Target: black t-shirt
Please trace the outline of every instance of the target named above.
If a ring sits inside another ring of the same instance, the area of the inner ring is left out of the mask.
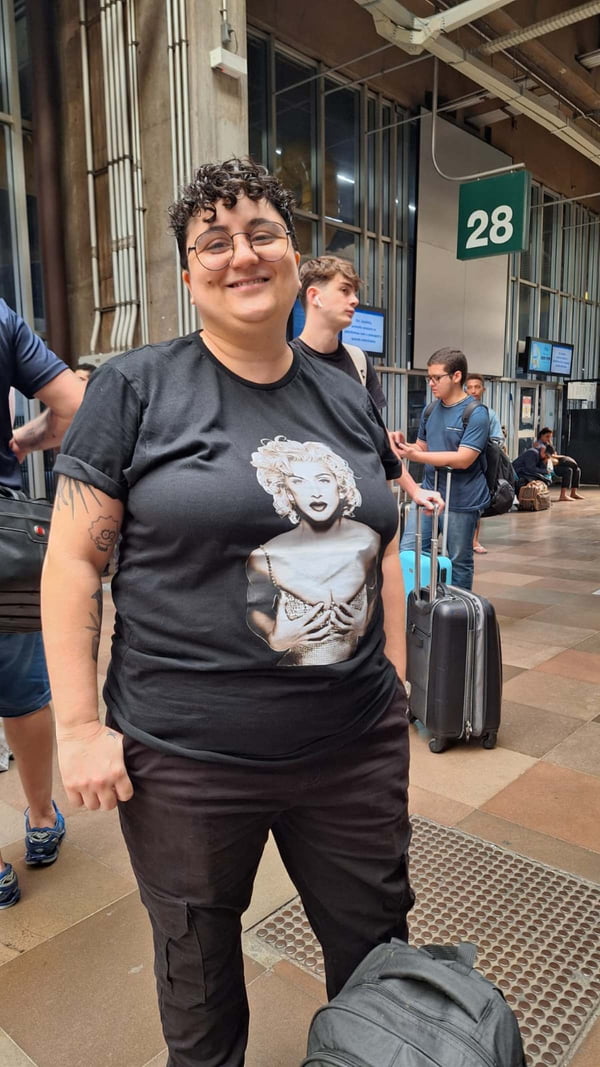
[[[348,375],[361,384],[361,379],[353,360],[341,341],[336,350],[330,353],[322,353],[313,349],[298,337],[291,342],[291,346],[302,354],[324,362]],[[370,359],[366,355],[367,371],[365,386],[379,411],[383,410],[387,402],[376,372]]]
[[[395,669],[385,656],[381,596],[381,555],[396,531],[397,509],[385,481],[401,473],[380,416],[364,388],[328,366],[295,353],[290,371],[277,382],[263,386],[238,377],[212,356],[197,333],[165,344],[145,347],[109,361],[93,377],[55,465],[59,473],[81,480],[125,502],[118,572],[112,583],[117,615],[104,699],[122,730],[153,747],[202,759],[289,760],[338,747],[367,729],[386,708],[397,684]]]

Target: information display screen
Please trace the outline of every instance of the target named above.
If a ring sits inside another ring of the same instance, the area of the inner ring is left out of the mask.
[[[552,348],[550,373],[569,377],[571,375],[574,345],[559,343],[553,343]]]
[[[551,374],[552,350],[553,346],[551,341],[533,338],[528,338],[527,357],[527,372],[531,374],[539,373],[546,374]]]
[[[369,354],[383,355],[385,350],[385,311],[382,309],[358,305],[355,311],[353,321],[342,333],[342,341],[359,347]]]

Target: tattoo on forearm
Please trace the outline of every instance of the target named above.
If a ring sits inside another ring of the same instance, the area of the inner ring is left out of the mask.
[[[90,624],[85,628],[92,633],[92,644],[91,649],[93,659],[97,664],[100,640],[103,606],[103,596],[101,584],[92,596],[91,599],[96,602],[96,608],[89,612]]]
[[[72,517],[75,515],[75,506],[78,501],[82,503],[86,512],[89,512],[88,503],[86,497],[91,497],[96,504],[100,505],[100,501],[92,487],[75,479],[70,478],[60,475],[56,486],[55,501],[55,507],[58,512],[64,508],[70,508]]]
[[[97,549],[106,553],[113,549],[118,536],[118,524],[115,518],[111,516],[101,516],[91,524],[89,528],[90,537]]]

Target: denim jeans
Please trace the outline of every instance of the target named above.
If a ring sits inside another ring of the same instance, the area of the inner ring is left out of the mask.
[[[452,562],[453,575],[452,584],[468,590],[472,589],[474,569],[473,552],[473,539],[480,513],[479,509],[461,512],[450,509],[448,523],[448,555]],[[401,550],[414,550],[416,530],[416,506],[412,504],[410,510],[404,533],[401,542]],[[425,511],[422,516],[422,551],[429,554],[431,545],[432,517]]]

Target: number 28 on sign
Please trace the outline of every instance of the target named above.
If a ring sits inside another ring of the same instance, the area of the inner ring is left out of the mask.
[[[460,188],[457,246],[457,258],[463,260],[492,256],[521,251],[528,247],[531,179],[529,172],[519,171],[510,174],[462,184]]]

